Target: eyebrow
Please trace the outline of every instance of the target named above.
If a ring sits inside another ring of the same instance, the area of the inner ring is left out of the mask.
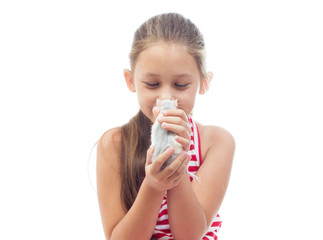
[[[177,74],[172,77],[180,78],[187,77],[191,77],[192,75],[193,74],[188,74],[185,73],[181,74]],[[145,73],[144,76],[147,77],[160,77],[160,76],[159,74],[151,73],[147,72],[149,73]]]
[[[149,73],[144,73],[146,74],[142,74],[146,77],[160,77],[160,75],[159,74]]]

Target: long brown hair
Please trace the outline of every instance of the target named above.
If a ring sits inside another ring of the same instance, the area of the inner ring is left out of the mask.
[[[137,195],[138,191],[145,176],[145,171],[146,153],[149,147],[150,143],[151,126],[152,124],[151,120],[145,116],[141,110],[140,110],[129,122],[121,127],[121,170],[122,188],[121,195],[124,206],[126,210],[129,210],[133,203]]]
[[[187,50],[194,58],[198,67],[202,77],[206,77],[205,56],[205,46],[203,37],[198,28],[188,19],[177,13],[169,13],[155,16],[149,19],[139,27],[135,33],[131,51],[129,55],[131,68],[134,72],[136,63],[140,53],[154,44],[161,41],[178,43],[186,46]],[[140,110],[138,114],[133,117],[129,122],[121,127],[121,134],[122,138],[121,145],[121,179],[122,183],[121,196],[124,208],[128,211],[131,207],[138,193],[140,187],[145,176],[145,169],[146,153],[150,144],[150,135],[152,122]]]

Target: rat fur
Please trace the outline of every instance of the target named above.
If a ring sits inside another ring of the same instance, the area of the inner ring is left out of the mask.
[[[151,138],[151,145],[156,147],[153,154],[152,161],[169,147],[174,147],[175,151],[171,157],[163,164],[162,169],[163,169],[171,163],[177,156],[177,155],[183,151],[181,144],[176,141],[175,138],[175,133],[166,130],[162,128],[160,123],[157,120],[159,116],[162,116],[162,112],[163,110],[172,109],[176,109],[177,107],[177,100],[161,100],[157,99],[156,105],[160,108],[160,112],[156,119],[155,123],[152,125]]]

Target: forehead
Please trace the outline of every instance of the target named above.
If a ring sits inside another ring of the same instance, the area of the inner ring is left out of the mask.
[[[135,68],[135,72],[140,72],[141,76],[143,74],[147,76],[153,77],[159,75],[175,75],[181,77],[199,75],[199,70],[195,60],[193,56],[188,52],[186,47],[182,44],[161,42],[150,47],[141,52],[137,60]]]

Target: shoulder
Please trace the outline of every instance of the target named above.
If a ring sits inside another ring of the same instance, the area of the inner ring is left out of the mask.
[[[201,138],[205,138],[205,140],[213,141],[218,143],[222,143],[224,142],[228,144],[235,145],[235,141],[234,138],[231,133],[227,130],[221,127],[217,126],[206,125],[202,125],[199,123],[197,123],[198,129],[199,127],[200,136]]]
[[[97,182],[97,191],[99,206],[100,213],[105,234],[108,240],[114,228],[123,217],[124,217],[125,213],[123,207],[120,193],[122,188],[122,181],[120,173],[120,162],[121,140],[121,128],[119,127],[108,130],[104,133],[98,141],[97,154],[96,176]]]
[[[102,134],[102,135],[98,141],[97,153],[97,157],[98,161],[102,161],[102,160],[108,163],[114,167],[115,169],[119,169],[120,163],[119,163],[120,158],[121,144],[121,127],[117,127],[109,130]]]
[[[233,153],[235,149],[235,140],[232,134],[227,130],[223,128],[218,126],[204,125],[197,123],[198,129],[199,129],[201,145],[202,155],[203,159],[210,150],[212,149],[213,151],[217,149],[220,151],[224,151]]]
[[[121,127],[115,127],[117,128],[113,128],[103,133],[101,137],[100,138],[99,143],[101,144],[103,148],[108,148],[112,146],[116,147],[120,145],[121,141]]]

